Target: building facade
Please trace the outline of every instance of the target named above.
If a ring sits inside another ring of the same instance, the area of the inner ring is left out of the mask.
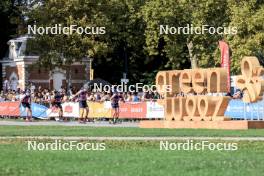
[[[25,53],[27,45],[27,41],[30,37],[25,36],[23,37],[15,38],[8,41],[9,49],[8,54],[1,60],[2,68],[2,73],[3,87],[5,87],[7,82],[8,82],[9,89],[16,90],[19,88],[23,90],[29,85],[32,84],[37,87],[40,86],[44,88],[53,89],[57,90],[68,85],[67,80],[71,86],[78,88],[82,87],[84,83],[88,82],[90,80],[91,70],[91,58],[85,58],[80,62],[75,62],[70,66],[66,68],[60,68],[57,67],[51,70],[47,68],[43,68],[36,64],[39,58],[38,56],[34,56],[26,55]],[[66,69],[69,71],[69,74],[66,73]]]

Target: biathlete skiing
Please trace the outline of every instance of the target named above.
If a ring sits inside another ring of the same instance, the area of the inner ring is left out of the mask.
[[[64,121],[67,120],[63,118],[63,109],[62,107],[63,95],[61,91],[54,91],[54,96],[51,102],[52,107],[54,107],[59,110],[59,121]]]
[[[32,117],[31,104],[31,96],[29,91],[24,91],[20,99],[20,105],[22,105],[26,110],[27,115],[26,120],[26,121],[30,122],[32,121]]]
[[[118,120],[119,116],[119,102],[122,101],[124,102],[124,99],[122,93],[118,93],[116,90],[113,95],[112,95],[110,99],[112,108],[113,110],[113,124],[116,124]]]
[[[87,103],[88,93],[88,88],[85,87],[83,88],[72,97],[73,100],[76,96],[79,103],[80,113],[79,123],[86,123],[88,120],[89,108]]]

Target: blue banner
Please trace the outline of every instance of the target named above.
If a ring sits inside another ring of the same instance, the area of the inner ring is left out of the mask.
[[[230,101],[225,113],[225,116],[229,117],[233,119],[237,119],[254,120],[264,120],[264,98],[263,100],[255,103],[245,103],[241,100],[232,100]]]
[[[47,111],[48,108],[46,106],[34,103],[31,104],[32,116],[35,118],[46,119],[48,118]],[[20,115],[23,116],[27,116],[27,113],[25,108],[21,105],[20,108]]]

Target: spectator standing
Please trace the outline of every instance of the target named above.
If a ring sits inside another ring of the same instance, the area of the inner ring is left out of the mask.
[[[135,102],[140,102],[140,99],[137,92],[134,92],[132,97],[132,101]]]
[[[10,88],[10,84],[8,79],[5,77],[4,83],[3,87],[4,93],[7,93]]]
[[[128,91],[127,96],[125,99],[126,102],[132,102],[133,101],[133,97],[130,91],[129,93]]]
[[[160,96],[157,91],[155,91],[153,97],[154,100],[160,99]]]
[[[110,93],[104,92],[104,96],[103,94],[101,101],[110,101],[111,95],[110,97]]]
[[[237,90],[232,97],[234,99],[242,99],[243,97],[243,91],[242,91],[239,89],[237,89]]]
[[[31,82],[30,85],[30,89],[33,94],[35,92],[35,88],[36,88],[34,84]]]

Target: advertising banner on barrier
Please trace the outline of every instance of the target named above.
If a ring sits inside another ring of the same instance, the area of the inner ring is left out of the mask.
[[[64,102],[66,103],[62,103],[63,112],[63,116],[66,117],[74,117],[78,118],[79,116],[79,103],[77,102]],[[54,107],[52,107],[47,110],[48,117],[57,117],[59,116],[58,111],[59,113],[59,109]]]
[[[147,111],[146,118],[164,118],[164,110],[163,106],[159,104],[156,102],[147,102]]]
[[[128,103],[120,103],[120,106],[119,111],[120,109],[119,117],[122,118],[146,118],[147,111],[146,102],[132,102]]]
[[[245,110],[244,102],[240,100],[231,100],[229,103],[225,113],[225,116],[233,118],[244,118],[245,114],[244,116],[244,108]]]
[[[164,118],[164,107],[156,102],[127,102],[125,103],[120,103],[119,114],[119,118],[132,118],[136,119],[151,118]],[[254,103],[245,103],[241,100],[236,100],[234,99],[230,101],[225,113],[225,116],[235,119],[258,120],[264,120],[264,100]],[[94,118],[111,118],[113,115],[113,113],[110,100],[105,102],[89,102],[89,117]],[[5,116],[26,116],[26,111],[24,107],[19,107],[20,103],[18,102],[0,102],[0,115]],[[58,108],[48,108],[40,104],[32,103],[31,105],[33,117],[44,119],[51,117],[58,117]],[[73,117],[78,118],[80,114],[79,113],[79,102],[67,102],[62,104],[63,110],[64,111],[63,116],[66,117]]]
[[[46,119],[48,118],[47,114],[47,110],[48,108],[46,106],[34,103],[31,104],[32,115],[33,117],[41,119]],[[24,117],[27,116],[26,108],[25,108],[22,106],[20,106],[20,116]]]
[[[225,113],[225,116],[227,116],[234,119],[238,119],[255,120],[263,120],[264,116],[264,100],[254,103],[245,103],[241,100],[232,100],[230,101]]]
[[[89,107],[89,114],[88,116],[92,118],[110,118],[111,116],[111,104],[110,102],[94,102],[90,102],[88,103]],[[109,103],[110,103],[110,107],[109,104]]]
[[[5,116],[20,116],[20,110],[19,108],[20,102],[0,102],[0,115]]]
[[[50,107],[47,111],[48,118],[49,117],[58,117],[59,116],[58,112],[58,109],[54,107]]]
[[[78,118],[80,114],[79,109],[79,103],[77,102],[66,102],[62,104],[63,109],[63,113],[64,117],[74,117]]]

